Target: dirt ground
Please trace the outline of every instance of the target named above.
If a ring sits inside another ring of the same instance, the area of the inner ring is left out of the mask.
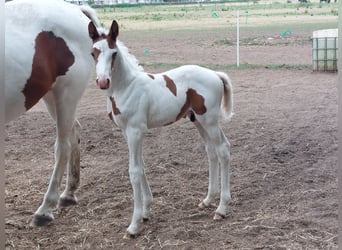
[[[55,221],[45,228],[29,228],[31,216],[40,204],[47,187],[52,170],[55,126],[41,103],[17,120],[6,125],[5,156],[6,190],[6,249],[337,249],[337,220],[338,216],[337,179],[337,74],[312,72],[308,67],[281,67],[281,65],[311,64],[311,30],[295,30],[291,37],[282,38],[279,31],[242,31],[241,63],[258,64],[260,67],[249,67],[245,69],[228,69],[226,65],[235,63],[235,47],[226,43],[230,40],[234,43],[234,33],[211,30],[187,32],[123,33],[121,39],[149,72],[159,72],[169,68],[170,64],[191,63],[213,66],[228,73],[232,80],[234,89],[235,115],[230,122],[221,124],[232,145],[231,172],[232,199],[227,217],[221,221],[213,221],[214,207],[202,210],[196,206],[206,195],[208,179],[207,158],[199,135],[191,122],[184,119],[170,126],[151,130],[147,133],[144,148],[146,171],[154,197],[150,221],[145,224],[140,236],[133,240],[124,240],[123,236],[130,221],[132,210],[132,192],[128,174],[128,149],[119,128],[113,127],[106,113],[105,92],[99,90],[92,81],[79,105],[78,118],[81,125],[81,184],[77,193],[79,201],[77,206],[55,211]],[[279,65],[275,68],[261,65]]]

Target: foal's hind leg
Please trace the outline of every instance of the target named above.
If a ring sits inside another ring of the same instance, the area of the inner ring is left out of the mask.
[[[226,214],[228,203],[231,198],[230,189],[229,176],[230,154],[230,146],[229,142],[223,132],[218,123],[213,123],[207,124],[203,123],[195,126],[200,127],[199,131],[206,136],[207,141],[207,145],[211,145],[207,149],[209,160],[209,182],[208,195],[203,201],[200,205],[207,206],[215,196],[218,190],[218,165],[217,158],[219,161],[221,173],[221,185],[220,202],[218,207],[215,213],[214,219],[222,219]]]
[[[205,141],[205,148],[207,153],[209,166],[209,176],[208,193],[206,197],[199,205],[200,208],[208,207],[219,191],[219,164],[217,155],[215,149],[214,145],[212,144],[208,138],[208,134],[207,133],[203,128],[201,124],[197,121],[194,122],[194,123],[204,141]]]
[[[149,220],[150,214],[150,209],[152,204],[153,198],[152,193],[149,186],[145,172],[144,170],[143,173],[141,181],[141,185],[143,204],[143,214],[142,212],[143,220],[144,222]]]
[[[220,202],[218,207],[216,210],[214,218],[216,220],[221,219],[226,216],[227,209],[228,203],[231,199],[230,186],[230,172],[229,174],[230,168],[230,144],[228,140],[221,129],[218,125],[217,129],[217,133],[213,131],[212,136],[213,141],[215,141],[215,145],[220,164],[221,176],[221,185]]]

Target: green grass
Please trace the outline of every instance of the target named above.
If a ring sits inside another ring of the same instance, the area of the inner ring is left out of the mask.
[[[234,69],[242,70],[251,69],[259,69],[263,68],[273,70],[289,69],[290,70],[298,70],[311,69],[313,65],[309,64],[253,64],[243,63],[245,64],[240,64],[238,68],[236,64],[197,64],[200,66],[208,68],[213,70]],[[175,63],[150,63],[148,64],[142,64],[143,67],[147,67],[150,69],[170,69],[182,66],[185,64]]]
[[[263,4],[265,3],[259,2],[245,1],[245,3],[237,4],[232,5],[233,1],[222,3],[176,3],[172,4],[168,3],[150,4],[119,4],[114,6],[108,7],[97,7],[98,11],[109,12],[113,11],[118,12],[134,12],[165,11],[169,12],[176,11],[192,12],[203,11],[227,11],[241,9],[259,10],[270,9],[312,9],[316,8],[323,9],[338,9],[338,3],[325,4],[319,3],[282,3],[276,2],[269,4],[270,3]]]
[[[172,4],[144,5],[140,4],[136,5],[117,5],[113,7],[101,8],[96,9],[103,18],[113,19],[116,15],[117,18],[133,20],[152,20],[154,21],[184,19],[200,19],[204,17],[210,17],[214,11],[221,17],[231,17],[235,15],[236,10],[247,11],[250,16],[280,16],[303,15],[316,16],[331,15],[335,16],[338,15],[338,7],[337,3],[332,3],[329,5],[324,5],[317,3],[309,3],[305,4],[299,3],[282,4],[277,2],[272,4],[254,4],[248,2],[248,4],[234,5],[227,3],[179,4]]]
[[[290,24],[292,29],[305,30],[313,30],[326,29],[337,28],[339,23],[335,22],[323,22],[321,23],[292,23]],[[258,27],[257,28],[257,29],[264,30],[271,30],[269,31],[276,30],[280,30],[285,29],[289,27],[289,24],[277,23],[271,23]],[[248,27],[242,27],[242,29],[249,30],[255,30],[256,28],[257,27],[250,26],[251,27],[246,26]]]

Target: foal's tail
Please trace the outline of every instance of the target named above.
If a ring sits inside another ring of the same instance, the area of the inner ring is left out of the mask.
[[[224,116],[225,119],[228,120],[233,116],[233,91],[231,81],[229,77],[226,73],[221,72],[217,72],[215,73],[219,76],[223,83],[224,87],[224,93],[223,97],[222,108]]]

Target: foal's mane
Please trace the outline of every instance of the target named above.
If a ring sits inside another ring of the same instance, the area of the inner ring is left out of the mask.
[[[118,51],[118,53],[120,53],[122,58],[130,65],[131,69],[138,71],[144,71],[143,67],[140,64],[139,66],[139,62],[135,56],[129,52],[128,48],[124,45],[121,41],[117,40],[116,43]]]

